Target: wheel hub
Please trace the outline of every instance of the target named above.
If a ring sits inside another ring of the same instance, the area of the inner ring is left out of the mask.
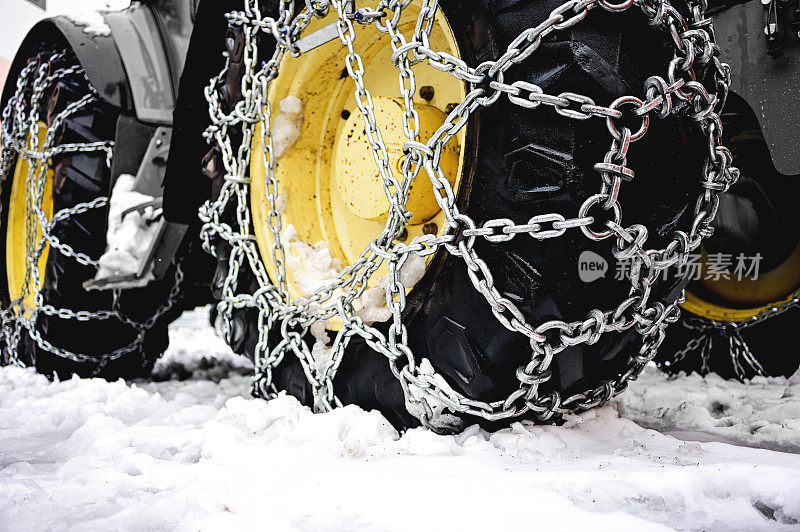
[[[346,207],[353,215],[365,220],[386,222],[391,207],[384,189],[384,183],[374,159],[363,120],[360,114],[354,113],[348,118],[338,137],[335,150],[334,175],[337,191]],[[403,146],[407,139],[402,126],[404,105],[401,100],[382,96],[374,99],[375,117],[390,158],[390,167],[396,178],[402,176]],[[441,210],[425,175],[420,175],[421,180],[411,185],[406,209],[414,213],[411,224],[416,225],[429,220]],[[421,138],[430,138],[447,117],[441,110],[429,105],[417,105],[419,116]],[[450,182],[454,184],[459,160],[455,150],[444,150],[441,159],[441,166]],[[390,186],[390,193],[395,193],[394,188]]]
[[[297,133],[289,146],[278,149],[279,157],[272,160],[277,188],[276,207],[281,216],[281,239],[286,257],[286,280],[290,298],[307,297],[316,289],[334,282],[336,272],[356,262],[370,243],[384,231],[391,207],[386,193],[397,194],[393,186],[381,177],[368,136],[365,119],[354,101],[356,87],[342,58],[343,44],[337,39],[294,57],[285,56],[281,62],[278,76],[269,87],[273,149],[277,138],[284,138],[278,125],[287,123],[281,102],[301,102],[300,110],[290,117],[297,122]],[[391,38],[369,26],[356,25],[354,47],[364,62],[363,84],[370,95],[375,124],[387,150],[389,169],[398,184],[403,181],[403,145],[409,140],[404,131],[405,107],[398,85],[398,71],[390,59],[393,52]],[[422,62],[412,66],[416,83],[411,100],[419,116],[419,142],[426,143],[443,124],[448,112],[465,97],[465,85],[451,75]],[[251,167],[251,206],[256,237],[266,270],[274,281],[279,277],[274,254],[275,237],[269,223],[272,206],[268,198],[269,184],[263,147],[265,135],[259,124],[253,136]],[[426,171],[421,168],[409,191],[406,209],[414,214],[396,241],[409,242],[424,234],[443,234],[446,223]],[[457,195],[463,174],[466,134],[463,128],[447,145],[440,155],[441,168]],[[438,16],[431,32],[431,45],[460,58],[456,39],[444,16]],[[398,28],[408,35],[414,31],[420,9],[413,4],[404,9]],[[335,13],[312,22],[306,31],[310,34],[324,27],[337,17]],[[389,273],[383,264],[371,277],[376,280]],[[310,262],[316,262],[317,270],[302,271]],[[319,282],[307,283],[312,276]]]

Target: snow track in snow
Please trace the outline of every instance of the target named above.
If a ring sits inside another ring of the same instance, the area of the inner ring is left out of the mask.
[[[199,312],[185,314],[172,328],[170,352],[157,364],[155,382],[110,383],[97,379],[51,383],[31,370],[10,367],[0,368],[0,530],[128,530],[133,529],[226,530],[248,527],[273,530],[501,530],[513,528],[562,530],[773,529],[795,529],[800,518],[800,455],[715,442],[688,442],[641,426],[617,413],[617,409],[636,419],[649,417],[651,411],[669,412],[655,421],[661,431],[710,429],[692,407],[674,407],[673,392],[701,409],[717,400],[722,382],[682,377],[670,381],[649,370],[618,403],[575,417],[562,427],[517,424],[492,434],[473,426],[458,436],[438,436],[419,428],[399,436],[381,415],[351,406],[318,416],[287,396],[268,402],[249,398],[249,363],[230,354]],[[742,420],[770,419],[777,400],[784,399],[783,414],[790,414],[797,398],[789,381],[763,380],[754,394],[729,386],[729,404],[738,396],[750,397],[753,412]],[[782,436],[771,430],[777,441],[788,438],[796,425],[787,424]],[[737,442],[756,444],[742,436]],[[771,400],[759,403],[758,393]]]
[[[725,380],[714,374],[704,378],[696,374],[671,378],[649,366],[629,391],[618,398],[620,413],[643,426],[694,439],[715,439],[732,443],[795,453],[800,453],[800,371],[790,379],[756,377],[746,384]]]

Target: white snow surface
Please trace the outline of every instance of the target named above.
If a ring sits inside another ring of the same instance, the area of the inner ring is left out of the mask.
[[[157,366],[155,382],[108,382],[96,379],[50,382],[30,369],[0,367],[0,530],[226,530],[250,528],[262,530],[613,530],[791,530],[800,523],[800,455],[749,446],[755,444],[798,452],[797,379],[762,379],[750,387],[724,382],[716,378],[680,377],[669,380],[649,369],[617,403],[573,417],[562,427],[518,423],[492,434],[475,426],[456,436],[439,436],[420,428],[399,435],[381,415],[352,406],[316,416],[286,395],[270,402],[249,398],[249,363],[231,354],[209,325],[203,311],[187,313],[171,327],[171,347]],[[683,430],[694,439],[714,440],[720,434],[725,441],[688,441],[666,433]],[[754,439],[753,422],[768,420],[766,433]],[[634,420],[646,420],[659,430],[644,428]]]

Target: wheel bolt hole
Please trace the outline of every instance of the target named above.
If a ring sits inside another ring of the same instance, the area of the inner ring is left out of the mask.
[[[431,86],[424,86],[419,89],[419,94],[421,98],[427,101],[431,101],[434,96],[434,88]]]

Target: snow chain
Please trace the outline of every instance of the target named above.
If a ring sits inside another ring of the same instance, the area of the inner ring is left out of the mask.
[[[741,335],[742,330],[784,313],[800,305],[800,289],[791,294],[786,301],[766,309],[758,314],[737,322],[724,322],[696,316],[685,317],[681,325],[697,333],[696,337],[688,341],[685,346],[670,357],[666,364],[673,365],[680,363],[690,353],[697,352],[700,358],[700,373],[705,374],[709,373],[709,363],[712,349],[715,339],[727,342],[731,363],[737,378],[743,382],[749,375],[744,368],[745,363],[756,376],[767,376],[766,372]]]
[[[63,144],[56,146],[58,131],[67,118],[99,100],[100,96],[92,86],[82,69],[67,52],[62,51],[48,56],[40,55],[29,60],[17,79],[15,92],[2,112],[2,152],[0,156],[0,185],[5,184],[19,157],[30,163],[26,182],[26,255],[27,265],[21,295],[0,312],[0,328],[6,359],[0,362],[24,365],[19,358],[18,347],[23,330],[42,349],[74,362],[93,364],[93,374],[99,374],[107,363],[129,353],[139,351],[145,364],[143,345],[145,335],[158,319],[174,305],[179,295],[183,276],[182,270],[178,266],[174,284],[167,300],[153,315],[143,322],[133,321],[120,310],[120,290],[114,290],[112,309],[91,312],[83,310],[75,311],[65,308],[56,308],[44,302],[42,294],[42,280],[37,264],[48,242],[51,248],[83,265],[98,267],[98,261],[60,241],[52,232],[56,225],[72,216],[107,206],[110,199],[105,196],[58,211],[49,220],[43,209],[43,198],[47,172],[54,156],[66,153],[101,151],[106,152],[106,164],[110,170],[114,145],[113,141]],[[63,319],[81,321],[117,319],[135,330],[138,334],[132,342],[111,352],[97,354],[75,353],[54,345],[44,338],[37,328],[37,320],[42,314]],[[40,112],[46,94],[57,82],[72,76],[83,80],[90,93],[67,106],[52,119],[43,144],[39,146]],[[35,301],[34,309],[27,309],[23,300],[32,293]],[[36,238],[37,228],[41,230],[41,238]]]
[[[272,371],[288,354],[298,357],[314,392],[316,412],[339,406],[332,382],[351,338],[357,334],[375,351],[384,355],[403,389],[408,410],[434,431],[455,430],[455,416],[442,415],[443,410],[495,420],[531,414],[542,421],[602,404],[625,388],[654,357],[668,324],[678,321],[680,299],[671,303],[650,301],[651,286],[665,269],[686,263],[689,256],[713,230],[710,225],[718,209],[719,197],[739,178],[729,150],[721,145],[722,124],[718,114],[727,98],[729,67],[719,61],[711,20],[705,17],[706,0],[692,0],[688,21],[666,0],[568,0],[537,26],[523,31],[497,60],[471,67],[453,55],[428,48],[429,37],[439,0],[423,0],[413,37],[409,41],[397,28],[401,13],[413,0],[381,0],[375,8],[349,12],[345,0],[306,0],[306,7],[294,17],[291,2],[282,0],[278,18],[262,17],[257,0],[245,0],[244,11],[228,13],[228,23],[241,27],[245,37],[243,97],[228,114],[224,111],[218,90],[228,67],[205,89],[212,122],[204,135],[221,150],[226,175],[220,195],[201,206],[202,236],[205,250],[215,255],[214,240],[224,239],[230,245],[229,270],[218,307],[224,335],[229,339],[232,310],[249,306],[258,310],[258,343],[255,350],[254,394],[273,397]],[[355,96],[391,208],[385,228],[336,280],[307,298],[289,299],[286,283],[285,254],[279,235],[283,224],[278,211],[268,90],[285,55],[301,56],[294,44],[313,18],[325,16],[334,9],[348,73],[355,83]],[[490,220],[479,227],[457,208],[453,189],[438,164],[442,148],[460,131],[476,108],[490,106],[503,96],[526,109],[546,105],[560,115],[579,120],[604,119],[612,141],[604,160],[593,166],[603,180],[600,190],[585,201],[577,213],[541,213],[522,226],[507,219]],[[398,273],[410,254],[427,256],[443,249],[465,261],[472,284],[487,300],[496,318],[507,328],[530,339],[531,359],[515,371],[520,386],[503,401],[478,402],[452,389],[441,376],[427,369],[407,346],[407,331],[402,319],[407,293]],[[614,239],[614,257],[632,262],[630,295],[613,310],[590,310],[585,320],[570,323],[555,320],[531,326],[515,304],[496,290],[490,270],[473,248],[478,237],[494,243],[529,237],[539,240],[558,237],[568,231],[580,231],[590,240]],[[651,76],[643,88],[644,98],[624,96],[605,106],[576,93],[546,94],[539,86],[522,81],[506,82],[504,72],[533,54],[546,36],[580,23],[595,8],[618,13],[634,6],[644,11],[651,25],[663,28],[675,52],[665,77]],[[626,164],[629,148],[647,132],[651,120],[664,118],[673,113],[682,113],[694,119],[707,139],[708,151],[701,174],[703,191],[696,203],[692,226],[676,233],[664,249],[645,249],[648,231],[643,225],[623,226],[618,194],[623,183],[635,177]],[[390,35],[394,52],[388,59],[396,66],[405,107],[403,124],[406,137],[401,183],[391,174],[387,151],[375,121],[371,96],[364,86],[362,60],[354,50],[354,20]],[[564,398],[556,391],[540,394],[537,387],[549,379],[552,357],[569,346],[595,343],[604,333],[625,331],[634,328],[644,340],[623,374],[584,392]],[[418,114],[414,107],[415,80],[411,65],[424,61],[468,84],[468,94],[427,142],[420,141]],[[250,147],[256,124],[261,125],[267,197],[270,207],[268,222],[274,241],[272,254],[278,278],[271,282],[259,257],[248,206]],[[422,169],[430,179],[436,199],[447,220],[444,236],[424,235],[411,243],[392,243],[412,217],[406,209],[409,188]],[[371,276],[384,261],[391,276],[385,295],[393,317],[386,336],[354,315],[353,303],[364,291]],[[304,337],[311,326],[336,316],[343,321],[326,362],[315,361]],[[277,40],[275,53],[259,68],[257,38],[261,31]],[[260,287],[252,294],[238,290],[239,271],[248,264]],[[715,85],[711,90],[695,79],[695,67],[710,70]],[[624,108],[641,120],[636,132],[621,125]],[[592,226],[601,211],[614,218],[599,229]],[[269,350],[267,334],[273,330],[280,334],[279,343]]]

